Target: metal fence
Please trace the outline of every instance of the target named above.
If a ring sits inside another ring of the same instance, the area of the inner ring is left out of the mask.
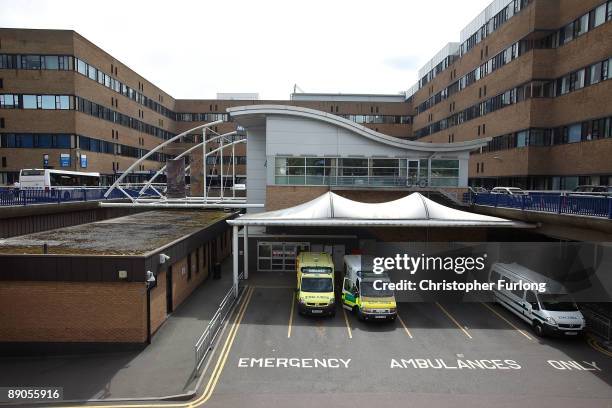
[[[584,195],[560,193],[530,192],[526,195],[515,195],[484,193],[464,193],[463,201],[470,204],[519,209],[529,211],[535,211],[551,213],[580,215],[607,218],[612,220],[612,197],[601,195]]]
[[[39,189],[22,189],[10,188],[0,189],[0,206],[23,206],[37,204],[76,202],[95,201],[111,199],[120,199],[125,197],[120,190],[115,190],[110,194],[108,198],[103,197],[108,187],[93,187],[89,188],[75,188]],[[137,197],[139,190],[138,188],[123,188],[130,196]],[[153,195],[154,191],[152,189],[144,195]]]
[[[209,353],[213,349],[215,339],[233,307],[240,295],[236,296],[233,285],[223,299],[213,317],[200,337],[199,337],[194,346],[195,364],[194,375],[197,376],[201,367],[205,361]],[[240,274],[239,281],[242,280],[243,274]]]
[[[606,341],[612,341],[612,324],[611,319],[601,314],[594,310],[590,307],[586,306],[582,306],[581,311],[585,318],[588,330],[604,339]]]

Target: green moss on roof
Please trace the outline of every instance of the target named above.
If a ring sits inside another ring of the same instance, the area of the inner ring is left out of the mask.
[[[165,210],[161,211],[152,211],[91,223],[14,237],[0,240],[0,254],[43,254],[43,244],[48,244],[48,254],[85,255],[89,254],[98,255],[141,255],[166,245],[180,238],[190,235],[232,215],[221,211],[191,210]]]

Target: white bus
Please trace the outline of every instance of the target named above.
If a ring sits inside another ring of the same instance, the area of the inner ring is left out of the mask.
[[[23,169],[20,171],[19,184],[19,189],[44,189],[46,190],[60,188],[64,188],[95,187],[100,186],[100,174],[96,172],[84,172],[48,169]]]

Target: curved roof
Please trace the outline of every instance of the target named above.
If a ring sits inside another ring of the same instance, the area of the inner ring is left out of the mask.
[[[449,152],[472,151],[487,144],[491,139],[491,137],[455,143],[430,143],[406,140],[383,134],[336,115],[317,110],[297,106],[279,105],[249,105],[228,108],[227,112],[237,123],[246,128],[250,126],[264,126],[266,115],[279,115],[310,119],[319,121],[343,128],[380,143],[408,150],[430,152]]]
[[[531,225],[495,217],[467,212],[444,206],[425,197],[417,192],[396,200],[380,203],[366,203],[354,201],[338,195],[332,192],[328,192],[310,201],[290,208],[260,213],[248,214],[232,220],[227,221],[231,225],[285,226],[401,226],[426,227],[510,227],[527,228]]]

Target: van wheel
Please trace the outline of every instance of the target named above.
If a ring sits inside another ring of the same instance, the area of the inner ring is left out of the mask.
[[[359,307],[355,306],[353,309],[353,312],[356,316],[358,320],[363,321],[365,320],[363,314],[361,312]]]
[[[533,327],[534,331],[538,337],[544,337],[544,331],[542,326],[540,322],[534,321],[533,323]]]

